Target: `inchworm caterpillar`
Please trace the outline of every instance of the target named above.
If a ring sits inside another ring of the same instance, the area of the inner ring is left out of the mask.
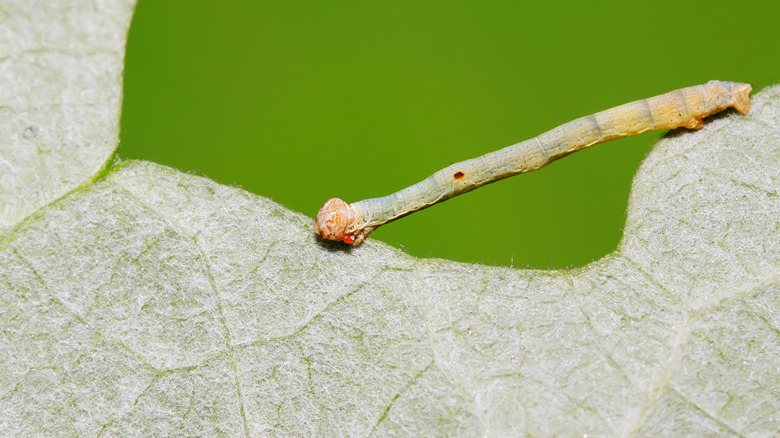
[[[711,81],[706,84],[681,89],[657,96],[629,103],[568,122],[536,137],[476,158],[450,165],[418,183],[386,197],[368,199],[349,204],[337,198],[329,199],[319,211],[314,226],[315,231],[324,238],[343,241],[356,247],[369,234],[381,225],[479,187],[518,174],[533,171],[571,153],[598,143],[649,131],[682,127],[697,129],[703,127],[703,118],[732,106],[742,115],[750,111],[749,93],[752,89],[750,84],[719,81]]]

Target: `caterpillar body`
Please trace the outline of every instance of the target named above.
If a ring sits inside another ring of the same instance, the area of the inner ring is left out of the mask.
[[[339,240],[354,246],[359,245],[365,237],[381,225],[479,187],[514,175],[539,169],[554,161],[571,153],[602,142],[650,131],[683,127],[695,130],[703,127],[703,118],[731,107],[746,115],[750,109],[749,92],[753,89],[749,84],[720,81],[711,81],[705,84],[680,89],[657,96],[632,102],[573,120],[533,138],[479,157],[450,165],[418,183],[385,197],[368,199],[349,204],[338,198],[330,198],[319,211],[314,226],[315,232],[326,239]]]

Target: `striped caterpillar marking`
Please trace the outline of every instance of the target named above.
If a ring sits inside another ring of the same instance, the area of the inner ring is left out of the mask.
[[[487,184],[518,174],[536,170],[563,156],[598,143],[649,131],[682,127],[697,129],[704,127],[701,119],[732,106],[742,115],[750,111],[749,92],[753,89],[749,84],[719,81],[711,81],[705,84],[681,89],[657,96],[629,103],[568,122],[536,137],[477,158],[450,165],[418,183],[386,197],[368,199],[349,204],[337,198],[329,199],[319,211],[314,226],[315,232],[326,239],[343,241],[354,246],[359,245],[367,235],[381,225],[437,203]]]

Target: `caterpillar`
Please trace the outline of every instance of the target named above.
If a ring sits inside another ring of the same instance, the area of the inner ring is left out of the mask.
[[[314,231],[325,239],[342,241],[353,246],[358,245],[379,226],[487,184],[518,174],[537,170],[556,160],[576,151],[603,142],[650,131],[683,127],[691,129],[703,128],[703,118],[731,107],[743,115],[750,111],[749,93],[753,88],[748,84],[712,80],[705,84],[679,89],[657,96],[632,102],[573,120],[533,138],[475,158],[450,165],[418,183],[385,197],[368,199],[349,204],[338,198],[330,198],[319,211],[314,224]]]

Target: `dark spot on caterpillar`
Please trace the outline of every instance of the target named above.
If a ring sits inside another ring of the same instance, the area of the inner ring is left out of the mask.
[[[461,179],[466,175],[463,172],[459,171],[455,173],[454,176],[455,179]]]

